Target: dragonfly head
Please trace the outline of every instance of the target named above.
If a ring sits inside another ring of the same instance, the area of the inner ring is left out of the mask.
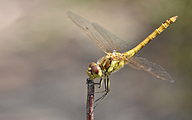
[[[89,66],[86,72],[87,72],[88,76],[93,79],[100,78],[102,75],[102,70],[101,69],[96,63],[92,62]]]

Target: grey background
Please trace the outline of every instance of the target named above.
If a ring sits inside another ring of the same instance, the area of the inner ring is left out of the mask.
[[[141,56],[161,65],[173,78],[177,82],[173,83],[162,81],[143,71],[134,70],[126,66],[121,70],[110,76],[111,80],[111,91],[104,101],[95,109],[95,119],[110,120],[124,119],[129,120],[192,120],[192,94],[191,79],[192,57],[191,46],[192,24],[191,19],[192,5],[190,0],[156,0],[158,1],[150,0],[146,1],[138,0],[73,0],[35,0],[31,1],[17,0],[0,0],[0,120],[85,120],[86,88],[86,68],[91,62],[95,62],[105,55],[87,36],[68,19],[66,15],[67,11],[71,11],[91,21],[96,22],[128,43],[133,47],[139,43],[163,22],[170,17],[177,15],[179,16],[178,20],[173,24],[163,33],[150,43],[138,53]]]

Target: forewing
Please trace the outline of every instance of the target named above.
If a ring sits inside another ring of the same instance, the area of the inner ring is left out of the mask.
[[[71,12],[68,12],[67,14],[71,21],[72,21],[82,30],[86,33],[97,46],[105,52],[113,52],[114,50],[119,52],[123,52],[128,49],[128,47],[127,43],[117,37],[99,25],[95,23],[93,23],[75,14]]]
[[[144,70],[158,78],[160,78],[160,79],[172,82],[174,82],[174,81],[170,75],[159,65],[148,60],[144,58],[140,57],[133,57],[128,60],[126,61],[128,62],[124,63],[135,69],[140,70]]]
[[[99,25],[100,24],[94,23],[93,24],[94,28],[96,29],[100,36],[101,35],[100,39],[102,39],[102,41],[105,41],[110,47],[109,51],[111,52],[115,51],[114,50],[118,52],[122,52],[122,53],[128,50],[129,49],[130,49],[129,45],[127,43],[116,36],[114,35],[110,32],[104,28]]]

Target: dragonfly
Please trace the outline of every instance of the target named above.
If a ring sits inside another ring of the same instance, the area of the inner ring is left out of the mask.
[[[99,25],[99,24],[91,22],[85,19],[74,13],[69,11],[67,14],[68,18],[74,23],[84,32],[88,35],[91,39],[102,51],[106,53],[106,55],[99,60],[98,59],[97,63],[93,62],[91,63],[86,71],[89,77],[92,79],[100,78],[100,79],[99,83],[95,83],[95,84],[98,88],[102,88],[102,83],[104,83],[105,89],[104,87],[104,91],[98,92],[96,93],[104,93],[102,96],[95,100],[95,104],[97,101],[97,103],[94,108],[107,96],[110,90],[110,81],[109,76],[121,68],[125,65],[127,65],[134,69],[147,71],[147,72],[160,79],[165,81],[174,82],[174,81],[170,75],[159,65],[148,60],[144,58],[136,56],[134,55],[140,50],[147,44],[166,29],[168,28],[170,24],[174,23],[178,17],[179,16],[175,16],[170,18],[164,22],[147,37],[140,43],[135,47],[127,51],[128,45],[126,42],[117,37],[107,30]]]

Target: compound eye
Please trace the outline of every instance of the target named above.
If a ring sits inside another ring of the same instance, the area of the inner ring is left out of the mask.
[[[89,66],[89,68],[92,68],[95,64],[93,61]]]
[[[100,69],[96,66],[93,66],[92,68],[92,72],[96,74],[98,74]]]

